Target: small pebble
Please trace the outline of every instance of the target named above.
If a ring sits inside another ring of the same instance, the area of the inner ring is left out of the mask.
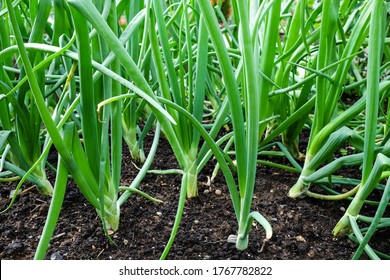
[[[211,192],[207,189],[202,192],[205,194],[207,194]]]
[[[343,207],[340,207],[340,209],[343,213],[344,212],[347,210]]]
[[[9,194],[9,198],[11,198],[15,195],[15,191],[17,190],[11,190]]]
[[[314,250],[311,250],[307,253],[308,257],[313,258],[315,257],[315,253]]]
[[[129,241],[126,239],[123,240],[124,245],[128,245]]]
[[[58,252],[54,252],[54,254],[53,252],[50,258],[52,260],[63,260],[63,258]]]
[[[160,217],[162,216],[162,212],[156,212],[157,216],[161,216]]]
[[[47,212],[49,207],[48,206],[47,204],[41,204],[39,208],[39,213],[43,214]]]
[[[302,236],[300,235],[296,237],[296,239],[299,243],[300,242],[306,243],[307,242],[305,238]]]
[[[194,220],[194,224],[198,224],[200,222],[198,220]]]
[[[220,189],[217,189],[215,192],[216,195],[219,196],[223,193],[222,192]]]

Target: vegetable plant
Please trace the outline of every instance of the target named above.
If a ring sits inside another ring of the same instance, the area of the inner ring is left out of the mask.
[[[390,257],[371,245],[371,239],[377,230],[389,227],[389,218],[385,216],[389,205],[390,123],[388,104],[389,88],[389,4],[384,0],[350,1],[263,0],[239,1],[152,0],[138,1],[88,0],[0,1],[0,182],[19,181],[8,211],[26,180],[35,185],[43,194],[52,196],[48,213],[35,257],[43,260],[58,220],[68,184],[73,181],[101,219],[103,229],[109,241],[111,233],[120,229],[120,212],[133,192],[155,202],[160,202],[138,188],[147,173],[178,174],[181,178],[179,199],[170,237],[161,255],[161,260],[167,257],[179,228],[186,201],[198,196],[198,177],[207,164],[215,164],[210,183],[220,170],[224,176],[237,223],[237,232],[226,238],[240,250],[250,247],[249,236],[253,222],[257,221],[265,230],[264,242],[272,237],[273,229],[266,217],[251,208],[257,181],[262,179],[256,168],[262,164],[298,173],[299,177],[288,193],[289,198],[309,197],[328,200],[349,200],[350,205],[334,229],[335,236],[346,234],[359,245],[353,259],[359,259],[364,252],[373,259]],[[179,167],[174,169],[150,170],[162,137],[169,143]],[[132,182],[122,182],[122,150],[124,146],[129,149],[135,164],[140,165],[138,173]],[[343,168],[353,166],[358,170],[354,177],[343,177]],[[148,153],[143,143],[151,134],[154,140]],[[364,205],[375,207],[374,215],[365,215]],[[308,131],[309,135],[306,150],[301,140]],[[379,195],[377,200],[370,199],[373,194]],[[52,162],[52,155],[57,156],[57,162]]]

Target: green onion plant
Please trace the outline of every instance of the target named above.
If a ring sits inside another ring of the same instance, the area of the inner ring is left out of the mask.
[[[40,156],[45,146],[44,140],[45,136],[41,129],[42,120],[34,103],[30,88],[26,83],[21,84],[13,95],[7,94],[15,86],[11,83],[16,79],[20,81],[27,75],[23,68],[19,70],[20,59],[15,61],[8,55],[1,63],[1,86],[0,117],[2,130],[1,137],[3,138],[5,146],[0,147],[1,156],[3,164],[1,169],[5,168],[11,171],[18,176],[23,177]],[[26,26],[24,31],[29,34],[26,38],[28,42],[40,43],[45,39],[43,35],[46,30],[46,23],[48,18],[51,5],[50,1],[40,1],[33,15],[28,5],[20,4],[20,12],[26,12],[30,17],[23,17],[19,14],[18,21]],[[28,179],[45,195],[52,195],[53,188],[46,175],[46,160],[32,171]],[[12,34],[12,30],[8,20],[8,15],[5,11],[1,19],[1,49],[6,50],[11,44],[10,37]],[[45,79],[45,74],[42,70],[36,71],[37,81],[41,89],[44,88],[49,81]],[[41,55],[30,51],[28,55],[33,65],[38,64],[41,59]]]
[[[354,66],[353,57],[358,54],[360,48],[365,48],[365,40],[368,35],[370,13],[372,9],[372,2],[366,2],[360,8],[360,16],[356,19],[356,23],[359,28],[354,28],[349,31],[350,34],[348,40],[344,40],[345,48],[342,40],[338,48],[337,43],[336,28],[334,28],[335,33],[331,34],[325,27],[321,27],[328,37],[320,37],[320,43],[317,56],[317,69],[324,69],[337,62],[330,76],[318,75],[316,79],[316,90],[315,95],[316,101],[313,122],[311,126],[311,132],[302,173],[298,181],[291,189],[289,193],[291,197],[303,196],[311,184],[307,179],[320,165],[329,160],[331,156],[345,141],[349,141],[358,150],[363,151],[363,138],[360,132],[354,129],[350,130],[341,128],[349,125],[352,119],[357,117],[362,113],[366,100],[365,95],[357,102],[346,110],[339,110],[337,105],[348,77],[348,71]],[[338,13],[333,11],[334,7],[330,2],[328,10],[324,0],[323,9],[323,16],[327,16],[329,21],[341,21],[338,18]],[[342,50],[340,54],[326,55],[328,52]],[[340,62],[335,61],[336,55],[340,55]],[[339,32],[347,33],[348,30],[340,29],[339,27]],[[334,45],[327,46],[332,40]],[[329,62],[323,61],[328,56]],[[386,86],[384,82],[383,89],[385,92]],[[324,43],[321,46],[321,39]],[[324,54],[320,55],[323,50]],[[338,135],[336,138],[336,130]]]
[[[318,50],[312,53],[315,63],[315,69],[309,71],[316,73],[314,114],[310,129],[310,137],[301,174],[296,184],[290,189],[289,196],[295,198],[306,195],[322,199],[350,199],[351,203],[346,212],[334,229],[334,235],[348,234],[352,229],[354,238],[360,244],[354,258],[359,258],[363,250],[372,258],[380,258],[367,243],[380,223],[388,201],[383,185],[379,185],[380,180],[386,178],[386,165],[388,153],[387,140],[387,114],[380,109],[387,100],[389,81],[383,77],[388,67],[384,53],[388,18],[384,1],[364,1],[358,4],[354,1],[323,1],[321,5],[322,22],[319,28],[320,33]],[[363,205],[370,202],[367,198],[374,191],[378,191],[382,197],[378,207],[375,221],[369,226],[369,230],[360,230],[357,221]],[[344,166],[354,166],[361,167],[361,178],[342,178],[333,175]],[[360,91],[358,99],[353,105],[341,107],[342,99],[349,90]],[[355,154],[341,156],[334,160],[335,154],[344,145],[350,145],[356,150]],[[357,59],[366,53],[368,62],[366,72],[362,74],[362,67],[358,65]],[[309,189],[312,183],[320,184],[329,194],[314,193]],[[353,186],[349,191],[342,193],[335,190],[334,186],[339,184]],[[363,231],[368,233],[363,237]],[[357,126],[360,122],[364,126]]]
[[[387,20],[386,9],[384,9],[384,1],[373,1],[370,22],[368,48],[367,83],[366,101],[365,114],[364,154],[362,166],[362,173],[361,186],[353,199],[346,212],[335,227],[334,232],[335,235],[343,234],[348,232],[352,229],[358,241],[359,246],[353,258],[359,258],[363,250],[373,259],[379,259],[379,257],[368,244],[372,235],[378,228],[385,210],[389,202],[389,190],[388,183],[384,190],[374,218],[371,222],[367,231],[364,236],[361,231],[357,222],[357,217],[361,210],[367,197],[373,192],[380,180],[389,177],[386,172],[389,162],[389,158],[382,153],[376,154],[377,144],[376,144],[378,135],[377,131],[380,95],[380,68],[383,55],[384,46],[383,45],[385,36]],[[380,146],[386,147],[387,141]]]
[[[371,239],[377,230],[390,227],[386,211],[389,204],[390,120],[388,107],[390,51],[389,4],[382,0],[351,1],[263,0],[239,1],[153,0],[137,1],[91,0],[15,1],[7,0],[0,3],[0,182],[18,181],[17,190],[29,179],[43,194],[52,195],[49,210],[35,257],[43,260],[56,226],[68,184],[73,181],[102,220],[102,226],[106,235],[119,229],[121,208],[134,192],[154,202],[160,202],[137,188],[148,172],[164,174],[177,173],[182,177],[176,214],[171,233],[161,257],[166,259],[178,231],[186,200],[198,196],[198,176],[210,162],[216,165],[210,182],[221,169],[231,198],[237,223],[237,232],[226,238],[241,251],[249,246],[249,234],[255,220],[265,229],[265,240],[272,238],[272,226],[264,216],[251,207],[256,186],[258,165],[262,164],[298,173],[300,177],[287,194],[292,198],[308,196],[320,199],[350,201],[350,205],[334,229],[335,236],[346,234],[359,245],[353,259],[359,259],[364,252],[373,259],[390,257],[371,245]],[[179,168],[166,170],[150,170],[162,137],[170,144]],[[142,165],[135,179],[126,186],[122,186],[122,144],[128,147],[134,161]],[[346,166],[354,166],[358,171],[353,178],[338,175]],[[147,153],[143,142],[151,133],[154,140]],[[364,213],[364,204],[375,208],[375,214],[370,216]],[[306,130],[310,132],[306,149],[301,141]],[[58,154],[57,164],[50,161],[49,153]],[[47,180],[47,169],[56,174],[52,181]],[[369,196],[375,192],[381,198],[374,202]],[[280,162],[280,157],[287,158],[287,164]],[[313,191],[314,184],[320,187],[320,191]],[[347,191],[338,191],[341,184]]]
[[[184,200],[186,195],[191,196],[196,195],[197,190],[188,193],[188,189],[192,190],[190,185],[196,184],[196,168],[191,157],[194,153],[195,147],[191,147],[192,138],[188,138],[189,134],[189,124],[183,114],[177,113],[172,104],[168,106],[166,112],[158,105],[157,100],[158,94],[156,94],[143,74],[116,35],[109,27],[92,3],[80,1],[68,1],[73,9],[82,14],[84,18],[90,22],[107,44],[125,70],[129,78],[134,82],[134,86],[129,93],[116,97],[108,97],[107,101],[102,103],[109,104],[113,104],[123,99],[135,98],[133,92],[143,92],[142,98],[154,103],[154,107],[149,108],[161,126],[162,131],[169,142],[174,152],[178,162],[183,171],[182,187],[181,188],[179,205],[171,237],[162,256],[163,257],[168,253],[177,231],[184,205]],[[158,1],[146,2],[146,7],[154,7],[150,10],[156,14],[145,13],[150,25],[148,28],[151,45],[151,50],[153,61],[155,66],[154,73],[161,91],[161,95],[167,103],[173,100],[180,108],[184,107],[182,99],[186,98],[185,88],[180,96],[177,73],[169,48],[169,44],[165,41],[167,36],[166,29],[162,14],[163,10],[162,4]],[[197,89],[199,95],[193,99],[199,104],[195,107],[190,103],[196,110],[198,115],[202,116],[203,101],[202,100],[202,89]],[[202,79],[202,73],[207,65],[198,63],[199,71],[196,79]],[[168,80],[171,84],[170,87],[174,88],[171,96],[165,75],[166,70],[168,74]],[[199,133],[193,130],[195,145],[199,140]],[[203,38],[207,38],[206,28],[200,28]],[[187,43],[185,47],[190,49],[189,39],[184,37],[185,41],[179,45]],[[163,46],[161,50],[157,47],[159,46],[157,32],[160,36],[161,44]],[[202,87],[205,83],[199,81],[194,84],[198,87]],[[128,197],[130,191],[126,191],[121,197]],[[185,83],[183,75],[180,80]],[[204,48],[207,49],[207,44],[204,44]],[[155,24],[157,25],[157,29],[154,29]],[[162,57],[165,59],[163,63]]]
[[[60,48],[43,44],[35,44],[30,48],[28,44],[24,44],[16,14],[11,2],[7,2],[9,16],[23,67],[31,89],[32,97],[49,136],[48,145],[54,144],[59,154],[59,159],[57,180],[55,185],[57,196],[53,197],[52,204],[54,210],[50,211],[40,245],[35,258],[42,258],[55,225],[62,199],[68,171],[84,195],[102,218],[104,229],[110,228],[115,231],[119,225],[119,203],[118,199],[121,164],[122,130],[120,102],[104,107],[100,116],[96,111],[98,102],[116,95],[120,93],[118,78],[114,71],[118,71],[119,64],[110,58],[104,41],[95,40],[92,44],[89,35],[94,39],[95,34],[89,28],[86,20],[73,6],[66,6],[71,12],[70,16],[75,28],[77,53],[69,52],[66,57],[73,59],[73,66],[78,65],[78,74],[79,94],[74,96],[74,100],[69,99],[69,108],[63,107],[63,111],[58,112],[62,118],[52,116],[45,103],[43,91],[39,86],[37,77],[27,53],[27,49],[43,52],[63,54],[64,50]],[[111,22],[115,33],[116,23],[115,3],[106,0],[102,13],[107,17],[107,22]],[[71,80],[74,79],[74,67],[64,67],[68,72],[66,85],[71,84]],[[108,72],[111,78],[93,72],[93,66]],[[105,66],[92,59],[94,54],[97,60],[108,59]],[[71,116],[76,117],[74,112],[77,108],[77,118],[74,122]],[[130,187],[126,192],[134,192]],[[69,93],[67,98],[71,98],[72,94]],[[82,140],[79,135],[79,129],[81,133]],[[156,105],[162,112],[162,108]],[[54,59],[53,55],[48,57]]]
[[[260,130],[264,125],[259,126],[259,122],[267,116],[268,102],[268,96],[270,85],[266,77],[260,75],[259,71],[266,72],[266,63],[272,61],[275,54],[276,43],[272,40],[279,36],[278,31],[281,1],[274,1],[264,23],[266,36],[271,40],[270,44],[262,45],[262,54],[259,58],[260,43],[257,35],[258,29],[252,29],[256,22],[256,15],[249,14],[249,4],[241,1],[233,2],[233,7],[237,11],[235,20],[239,28],[239,49],[241,53],[240,68],[238,78],[234,74],[235,70],[232,66],[215,14],[210,3],[199,1],[199,6],[203,16],[219,61],[223,80],[225,85],[233,130],[234,144],[237,172],[237,187],[233,186],[229,187],[238,223],[238,235],[230,236],[229,240],[236,243],[237,249],[242,250],[247,249],[250,229],[254,220],[258,221],[266,230],[266,240],[272,237],[272,228],[268,221],[258,212],[251,212],[251,208],[256,176],[257,152]]]

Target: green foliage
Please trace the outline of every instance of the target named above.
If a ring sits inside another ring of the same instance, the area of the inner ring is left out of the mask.
[[[272,238],[272,226],[260,213],[250,209],[256,184],[258,164],[266,164],[288,171],[299,172],[300,177],[288,193],[291,198],[309,196],[326,200],[349,199],[351,204],[334,230],[335,235],[347,234],[360,245],[354,257],[359,259],[363,252],[373,259],[389,257],[370,247],[370,240],[378,228],[390,227],[385,211],[389,203],[389,186],[380,182],[389,176],[390,138],[388,100],[390,85],[388,78],[390,61],[388,3],[382,0],[368,1],[305,0],[199,1],[186,0],[166,1],[59,0],[15,1],[0,1],[0,181],[20,180],[8,210],[26,179],[34,184],[45,195],[52,195],[51,206],[35,258],[43,259],[59,215],[68,180],[73,180],[100,217],[106,234],[111,230],[120,230],[120,212],[122,206],[134,192],[156,203],[160,202],[137,188],[151,167],[161,136],[169,142],[180,168],[174,171],[182,176],[177,212],[171,234],[161,258],[166,258],[177,234],[186,200],[198,195],[198,175],[212,158],[217,162],[212,179],[220,168],[225,177],[237,220],[237,232],[228,238],[240,251],[248,248],[251,225],[255,220],[265,228],[265,240]],[[127,145],[134,160],[143,165],[130,187],[121,186],[122,158],[122,142]],[[356,166],[362,176],[347,178],[334,175],[346,166]],[[374,217],[360,215],[361,210],[366,203],[378,205]],[[148,154],[144,150],[144,139],[154,133],[153,145]],[[303,148],[300,138],[310,130],[308,146]],[[58,154],[57,165],[47,161],[49,152]],[[50,183],[45,172],[50,168],[56,173],[56,178]],[[324,192],[314,193],[310,187],[316,183]],[[367,200],[371,193],[379,194],[380,201]],[[164,175],[172,170],[153,170]],[[338,192],[340,184],[348,191]],[[288,163],[281,163],[280,157],[286,158]],[[224,134],[223,127],[231,130]]]

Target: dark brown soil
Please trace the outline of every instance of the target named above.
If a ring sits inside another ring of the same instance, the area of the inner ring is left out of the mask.
[[[346,237],[335,239],[332,235],[332,230],[348,205],[346,201],[336,202],[324,201],[307,198],[294,200],[287,197],[288,190],[296,182],[297,174],[264,166],[259,166],[252,210],[259,211],[272,223],[274,234],[269,242],[263,245],[264,231],[258,224],[254,224],[250,233],[249,248],[243,252],[237,251],[234,244],[227,243],[228,236],[236,233],[237,225],[230,198],[221,173],[209,187],[207,183],[211,165],[199,175],[199,197],[187,200],[180,228],[170,253],[167,259],[266,259],[270,260],[279,259],[286,260],[301,259],[333,259],[337,260],[350,259],[357,247]],[[88,203],[72,183],[68,186],[62,212],[47,255],[48,259],[158,259],[169,237],[176,212],[181,178],[177,175],[160,175],[148,174],[139,189],[165,202],[159,204],[155,204],[137,195],[132,195],[122,208],[120,230],[112,235],[115,245],[109,243],[103,232],[101,223],[95,211]],[[32,259],[43,227],[50,200],[40,195],[34,187],[20,196],[11,210],[0,216],[0,259]],[[176,163],[167,143],[161,141],[153,167],[163,169],[176,167]],[[138,172],[124,148],[123,173],[123,185],[129,185]],[[9,202],[9,191],[16,186],[2,183],[0,205],[3,210]]]

